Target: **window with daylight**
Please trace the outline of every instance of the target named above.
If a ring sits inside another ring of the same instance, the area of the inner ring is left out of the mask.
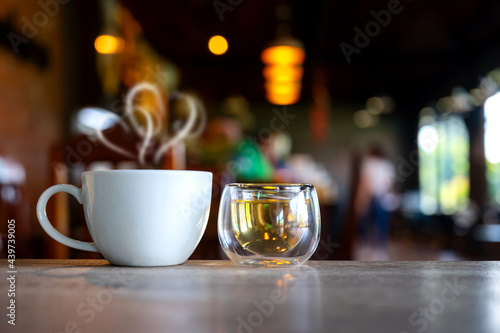
[[[469,198],[469,134],[462,117],[454,114],[437,116],[432,109],[427,108],[422,110],[418,135],[419,158],[420,200],[420,209],[425,215],[438,214],[452,214],[467,207]]]
[[[488,185],[488,189],[489,199],[495,203],[500,204],[500,122],[500,92],[498,92],[486,100],[484,106],[485,128],[484,134],[486,166],[486,177]]]

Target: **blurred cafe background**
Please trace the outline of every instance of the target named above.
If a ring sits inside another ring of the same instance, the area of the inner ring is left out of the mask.
[[[230,182],[270,182],[311,183],[318,189],[322,219],[321,244],[312,259],[333,260],[500,260],[500,2],[491,0],[465,1],[398,0],[319,1],[287,0],[256,1],[242,0],[197,0],[175,1],[151,0],[1,0],[0,5],[0,211],[1,257],[6,257],[7,220],[15,219],[18,258],[96,258],[100,255],[73,250],[54,242],[40,227],[34,210],[41,191],[56,183],[80,184],[80,174],[87,170],[124,169],[185,169],[211,171],[214,175],[212,207],[206,233],[192,259],[223,259],[217,236],[217,215],[222,187]],[[63,193],[51,199],[48,215],[58,230],[76,239],[90,240],[80,204]]]

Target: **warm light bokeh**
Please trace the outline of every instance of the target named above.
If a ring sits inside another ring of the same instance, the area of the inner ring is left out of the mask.
[[[305,58],[305,54],[304,50],[298,47],[281,45],[282,46],[275,46],[267,48],[262,52],[261,57],[262,62],[268,65],[283,65],[294,66],[300,65],[304,62]]]
[[[300,83],[296,82],[276,82],[272,81],[274,82],[266,82],[265,87],[267,92],[272,92],[273,95],[280,95],[284,94],[289,95],[299,95],[301,86]]]
[[[119,37],[108,35],[101,35],[96,38],[94,44],[95,48],[98,53],[105,54],[114,54],[119,53],[123,50],[124,44],[124,40]]]
[[[266,66],[263,71],[263,75],[266,80],[277,82],[289,82],[300,81],[303,75],[303,67],[279,66]]]
[[[305,52],[301,47],[280,45],[267,48],[261,53],[261,59],[266,66],[263,70],[263,75],[266,81],[265,85],[267,101],[277,105],[287,105],[297,103],[300,97],[301,81],[303,74],[303,69],[301,66],[305,59]]]
[[[222,36],[218,35],[211,37],[208,43],[209,51],[216,55],[221,55],[225,53],[228,49],[228,43],[226,39]]]

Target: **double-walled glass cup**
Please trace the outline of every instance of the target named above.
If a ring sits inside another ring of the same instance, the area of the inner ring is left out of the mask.
[[[219,212],[218,227],[219,240],[225,253],[234,263],[242,265],[275,266],[300,265],[309,259],[318,246],[320,231],[320,216],[318,199],[315,188],[309,184],[252,184],[235,183],[226,185],[222,195]]]

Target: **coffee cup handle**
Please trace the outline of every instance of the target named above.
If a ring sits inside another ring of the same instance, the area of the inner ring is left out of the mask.
[[[100,252],[94,242],[85,242],[76,240],[64,235],[54,228],[50,221],[48,219],[46,211],[46,206],[49,199],[55,194],[61,192],[65,192],[75,197],[80,204],[82,204],[82,190],[72,185],[61,184],[52,186],[45,190],[40,197],[37,204],[37,216],[40,224],[47,234],[57,241],[69,247],[81,250],[96,252]]]

